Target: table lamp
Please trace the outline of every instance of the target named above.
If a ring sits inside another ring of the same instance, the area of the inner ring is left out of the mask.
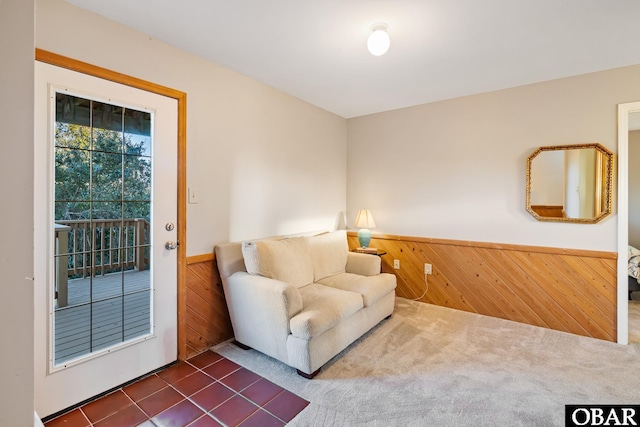
[[[368,209],[360,209],[357,214],[354,225],[356,228],[360,228],[357,235],[359,240],[360,246],[364,248],[368,247],[369,243],[371,239],[371,233],[370,228],[374,228],[376,227],[371,211]]]

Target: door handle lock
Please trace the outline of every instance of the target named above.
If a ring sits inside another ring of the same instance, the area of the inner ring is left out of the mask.
[[[170,250],[175,250],[179,245],[179,243],[174,241],[167,241],[165,244],[165,249]]]

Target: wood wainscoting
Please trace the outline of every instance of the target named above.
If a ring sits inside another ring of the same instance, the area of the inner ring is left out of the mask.
[[[214,254],[193,256],[187,258],[186,284],[186,331],[185,335],[187,352],[187,358],[215,345],[233,337],[233,332],[220,278],[214,256]]]
[[[433,274],[428,276],[428,291],[420,301],[428,303],[610,341],[616,341],[616,312],[617,306],[616,265],[617,253],[524,246],[385,235],[374,235],[370,246],[386,250],[387,254],[383,256],[383,271],[396,274],[398,284],[396,295],[411,299],[420,297],[425,289],[424,263],[432,264]],[[348,232],[349,248],[359,247],[356,233]],[[400,270],[393,269],[393,259],[400,260]]]

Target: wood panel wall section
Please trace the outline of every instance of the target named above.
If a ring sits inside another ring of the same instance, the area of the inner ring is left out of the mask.
[[[224,295],[220,277],[214,255],[213,254],[187,257],[186,286],[186,334],[185,332],[187,357],[194,355],[210,347],[233,337],[233,332]]]
[[[432,264],[433,274],[428,276],[428,291],[420,301],[433,304],[615,342],[616,338],[616,312],[617,308],[616,265],[617,253],[486,243],[374,234],[370,246],[386,250],[387,254],[382,257],[383,271],[397,275],[396,295],[411,299],[420,297],[425,289],[424,263]],[[348,232],[349,248],[359,247],[356,233]],[[393,269],[393,259],[400,260],[400,270]]]

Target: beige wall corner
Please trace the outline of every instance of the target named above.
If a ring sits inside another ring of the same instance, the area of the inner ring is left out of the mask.
[[[0,251],[0,282],[5,298],[0,314],[0,338],[3,348],[0,354],[0,426],[29,426],[34,424],[34,365],[33,354],[34,342],[33,259],[33,184],[34,160],[33,156],[34,92],[34,2],[26,0],[2,0],[0,4],[0,63],[0,123],[3,156],[0,161],[1,198],[5,203],[2,214],[4,243]]]

